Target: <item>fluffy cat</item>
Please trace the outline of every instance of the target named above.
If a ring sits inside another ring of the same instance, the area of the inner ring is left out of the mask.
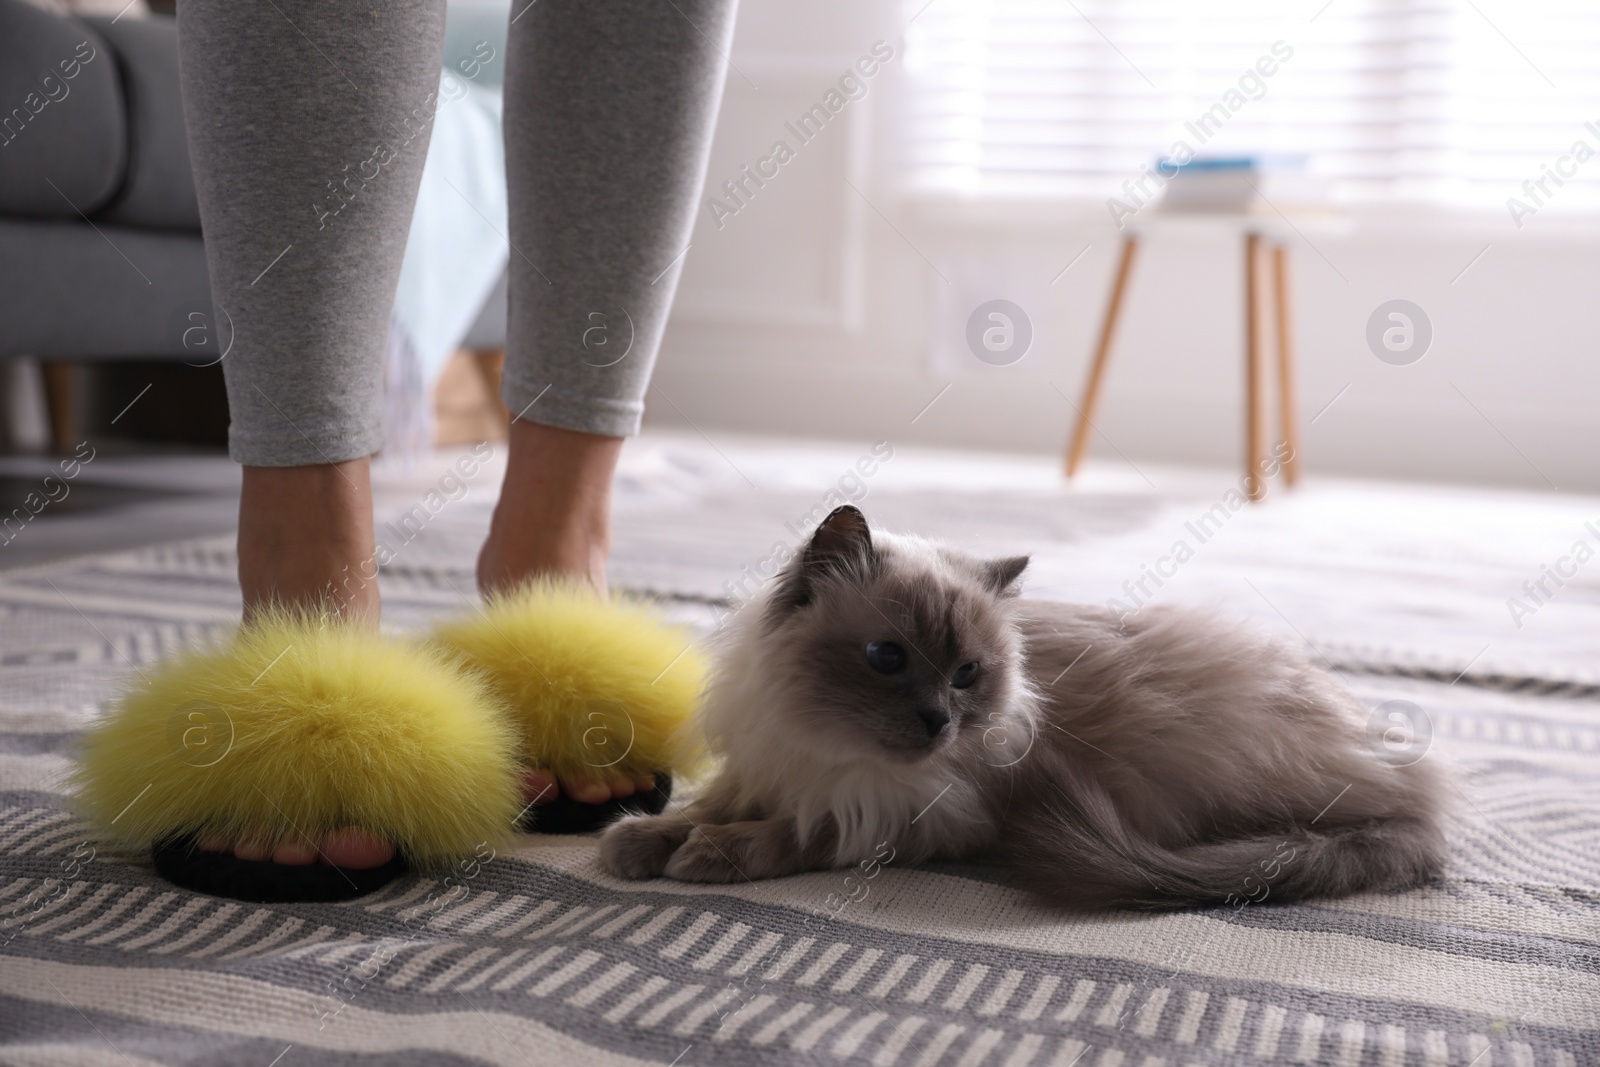
[[[708,741],[724,759],[718,775],[684,810],[626,820],[611,827],[600,842],[603,867],[619,877],[734,882],[873,861],[892,849],[896,862],[953,859],[999,862],[1048,901],[1071,908],[1160,908],[1271,898],[1285,900],[1415,884],[1438,874],[1443,862],[1442,781],[1432,760],[1397,767],[1367,744],[1364,705],[1337,681],[1276,640],[1184,609],[1150,607],[1124,625],[1107,609],[1018,598],[1026,557],[982,561],[929,540],[871,532],[859,509],[835,509],[777,580],[732,620],[703,713]]]

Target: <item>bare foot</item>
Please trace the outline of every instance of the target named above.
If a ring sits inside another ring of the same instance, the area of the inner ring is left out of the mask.
[[[612,482],[623,439],[599,436],[518,420],[511,424],[508,464],[500,496],[478,564],[478,589],[485,594],[514,588],[533,576],[574,577],[587,582],[602,594],[606,591],[606,564],[610,546],[610,507]],[[560,781],[543,769],[531,769],[524,774],[524,798],[534,804],[550,803],[563,793],[581,803],[600,804],[654,788],[654,779],[602,772],[593,777]]]
[[[655,788],[655,777],[648,774],[632,776],[616,772],[604,772],[595,778],[576,778],[561,783],[547,770],[534,768],[524,771],[522,784],[524,800],[535,805],[549,804],[564,793],[580,803],[601,804],[613,799],[622,799],[638,793],[648,792]]]
[[[238,544],[239,574],[246,622],[271,605],[317,612],[329,610],[365,628],[376,629],[380,610],[368,458],[300,467],[243,467]],[[231,852],[239,859],[303,866],[320,862],[355,870],[381,866],[395,855],[395,845],[356,828],[334,831],[318,841],[290,840],[271,845],[258,841],[231,841],[215,835],[203,836],[197,844],[202,851]]]
[[[220,835],[204,835],[197,841],[200,851],[223,853],[231,851],[237,859],[299,866],[319,863],[354,870],[375,868],[387,863],[396,853],[393,845],[365,831],[353,827],[334,831],[315,843],[301,839],[286,840],[272,847],[257,841],[230,842]]]
[[[307,866],[318,863],[354,870],[375,868],[387,863],[396,853],[392,844],[364,830],[350,827],[330,833],[315,843],[301,839],[291,839],[271,845],[255,840],[231,841],[220,835],[204,835],[197,840],[198,849],[205,852],[232,853],[237,859],[295,866]],[[655,778],[650,775],[630,776],[610,771],[596,779],[574,779],[562,785],[548,771],[533,769],[524,772],[522,786],[525,800],[536,805],[548,804],[559,797],[563,789],[574,799],[584,803],[599,804],[655,789]]]
[[[329,608],[346,618],[376,629],[380,609],[372,512],[369,460],[363,458],[342,463],[295,467],[243,467],[238,541],[239,575],[246,621],[271,604],[317,611]]]
[[[513,588],[536,576],[574,577],[586,581],[603,594],[606,589],[606,563],[610,547],[610,510],[612,481],[623,439],[576,432],[521,420],[511,423],[508,462],[501,494],[478,563],[478,586],[484,594]]]

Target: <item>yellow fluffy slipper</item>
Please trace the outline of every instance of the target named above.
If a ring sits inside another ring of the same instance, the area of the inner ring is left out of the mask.
[[[78,773],[78,802],[109,843],[152,852],[160,873],[186,888],[253,901],[336,900],[368,893],[410,867],[441,868],[470,857],[509,834],[520,809],[516,735],[483,679],[461,670],[455,658],[436,647],[385,638],[336,622],[283,613],[252,621],[220,647],[189,653],[143,672],[112,713],[88,735]],[[349,827],[395,844],[396,856],[382,867],[353,869],[320,862],[295,865],[250,860],[197,847],[205,838],[270,847],[294,842],[299,849]]]
[[[595,830],[627,812],[659,813],[670,795],[673,775],[691,773],[701,754],[689,726],[705,676],[705,664],[687,631],[666,624],[650,607],[620,599],[603,599],[586,586],[536,581],[490,600],[481,613],[436,627],[436,644],[460,656],[465,666],[481,675],[505,707],[521,737],[520,758],[526,768],[546,770],[563,782],[618,775],[630,779],[652,774],[656,788],[599,804],[580,803],[564,795],[553,801],[529,805],[522,826],[538,833],[577,833]]]

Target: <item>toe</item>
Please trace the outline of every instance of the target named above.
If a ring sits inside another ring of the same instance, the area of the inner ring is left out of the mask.
[[[310,842],[303,839],[296,838],[279,844],[271,854],[272,861],[279,864],[301,866],[315,863],[318,858],[316,850]]]
[[[394,857],[395,849],[392,844],[379,838],[367,831],[356,828],[344,828],[328,835],[322,842],[321,853],[325,861],[334,866],[357,870],[381,866]]]
[[[199,851],[210,852],[229,852],[233,850],[232,845],[225,836],[218,834],[203,834],[196,840],[196,847]]]
[[[598,804],[608,801],[611,797],[611,788],[606,781],[598,779],[578,779],[565,783],[562,787],[566,794],[581,803]]]
[[[538,804],[550,803],[559,797],[559,789],[555,777],[546,770],[534,768],[523,771],[522,786],[524,800]]]
[[[654,776],[649,774],[642,774],[634,776],[634,780],[635,791],[642,793],[653,791],[656,785]]]
[[[631,777],[618,773],[613,772],[607,776],[607,784],[612,798],[619,799],[631,796],[635,791],[635,784]]]
[[[269,860],[274,849],[265,843],[257,841],[241,841],[235,845],[233,851],[236,858],[247,861],[262,862]]]

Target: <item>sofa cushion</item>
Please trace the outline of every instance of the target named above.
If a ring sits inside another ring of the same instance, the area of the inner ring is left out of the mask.
[[[198,366],[216,362],[232,333],[224,319],[220,348],[213,318],[204,246],[199,233],[145,228],[124,228],[97,222],[98,231],[79,220],[0,219],[0,358],[26,354],[57,359],[173,357]]]
[[[123,186],[97,218],[119,224],[199,231],[200,219],[186,138],[179,77],[176,19],[169,16],[152,16],[147,18],[91,19],[88,23],[111,43],[121,77],[128,122],[128,159]]]
[[[0,0],[0,215],[74,219],[100,210],[121,187],[127,159],[125,110],[116,61],[106,40],[82,21],[42,10],[20,0]]]

